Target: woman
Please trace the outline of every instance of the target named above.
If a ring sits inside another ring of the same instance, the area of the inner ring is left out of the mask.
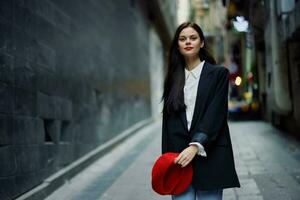
[[[205,39],[201,28],[195,23],[188,22],[180,25],[177,29],[171,46],[167,74],[165,80],[163,98],[164,102],[163,113],[162,140],[162,153],[171,152],[176,152],[180,153],[174,162],[184,167],[191,162],[194,171],[192,184],[186,191],[179,195],[172,195],[172,200],[222,200],[223,188],[240,187],[239,181],[235,170],[233,154],[227,121],[229,72],[226,68],[215,65],[215,61],[206,49]]]

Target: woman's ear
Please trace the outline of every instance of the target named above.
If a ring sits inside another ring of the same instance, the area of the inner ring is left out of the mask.
[[[200,47],[203,48],[204,46],[204,42],[202,42]]]

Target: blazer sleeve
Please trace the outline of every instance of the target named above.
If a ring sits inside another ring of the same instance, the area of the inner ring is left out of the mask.
[[[166,125],[167,116],[166,116],[167,114],[163,112],[162,121],[162,154],[168,152],[168,146],[167,148],[168,144],[167,131],[167,123]]]
[[[217,82],[216,87],[215,94],[208,106],[203,118],[196,126],[196,130],[192,136],[191,142],[198,142],[204,146],[204,147],[208,145],[212,142],[217,138],[218,134],[224,125],[224,123],[227,119],[228,109],[228,99],[229,77],[229,72],[227,68],[221,67],[217,75]]]

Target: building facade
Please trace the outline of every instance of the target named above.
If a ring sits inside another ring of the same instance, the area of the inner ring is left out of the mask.
[[[245,62],[243,69],[250,70],[255,74],[255,80],[258,84],[258,97],[261,103],[262,117],[276,126],[297,134],[300,129],[300,125],[299,82],[300,78],[299,71],[299,60],[297,54],[297,50],[299,46],[300,36],[300,22],[299,18],[300,12],[300,2],[297,0],[287,0],[289,1],[279,0],[274,1],[272,0],[240,1],[229,0],[228,12],[232,17],[237,16],[244,16],[249,22],[249,29],[244,40],[245,46],[248,50],[249,57],[246,53],[244,60]]]
[[[91,0],[87,1],[73,0],[42,0],[18,1],[2,0],[0,4],[0,87],[0,199],[5,200],[15,198],[41,184],[46,178],[64,168],[96,148],[120,134],[124,130],[142,120],[158,115],[159,109],[156,102],[161,93],[162,76],[166,52],[176,21],[174,11],[175,1],[153,1],[131,0],[101,1]],[[157,84],[153,74],[158,72],[152,68],[161,70],[156,76],[160,77]],[[157,91],[155,99],[150,98]]]

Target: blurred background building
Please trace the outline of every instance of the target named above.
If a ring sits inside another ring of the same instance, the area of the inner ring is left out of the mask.
[[[235,0],[223,1],[226,5],[227,9],[227,33],[235,32],[239,39],[235,42],[232,49],[234,61],[238,64],[240,74],[242,78],[241,89],[243,94],[239,93],[240,96],[247,101],[249,106],[244,106],[244,109],[250,112],[256,108],[260,108],[259,116],[276,126],[297,134],[299,136],[300,125],[299,84],[299,62],[296,54],[299,43],[300,22],[298,18],[300,14],[300,3],[296,0],[278,0],[274,1],[268,0],[243,1]],[[243,24],[247,24],[247,28],[241,30]]]

